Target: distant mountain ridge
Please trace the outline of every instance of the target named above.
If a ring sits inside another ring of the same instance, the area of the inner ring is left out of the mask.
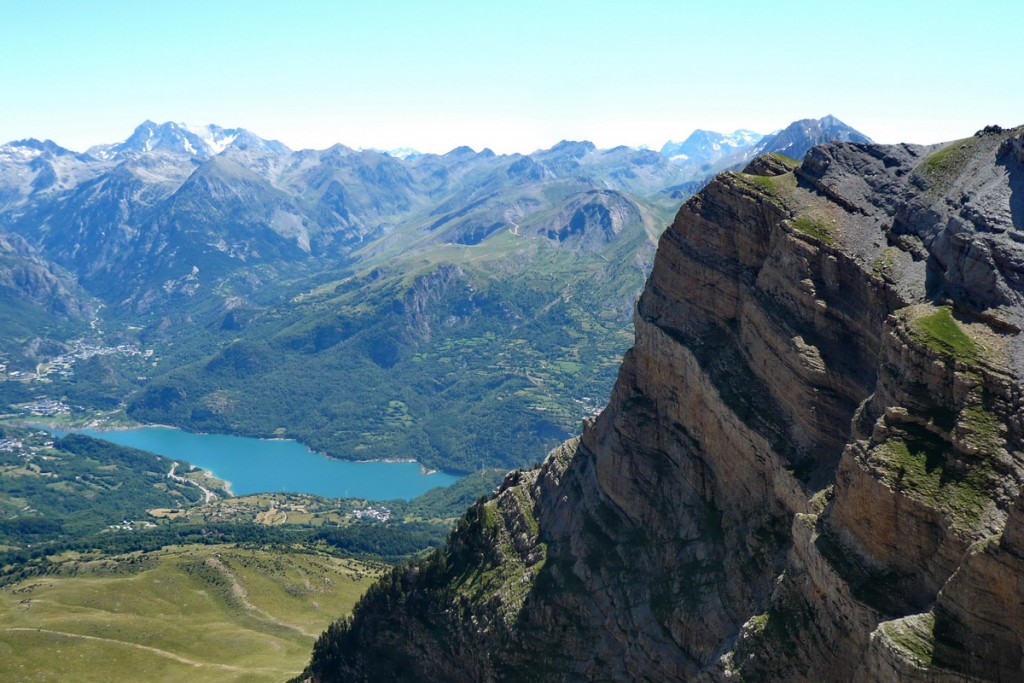
[[[565,193],[597,189],[627,192],[636,199],[656,202],[668,213],[675,201],[663,192],[687,180],[685,173],[654,152],[623,147],[599,151],[592,143],[567,141],[529,155],[499,155],[462,146],[444,154],[389,154],[337,145],[327,149],[294,151],[277,142],[263,139],[243,129],[145,121],[123,142],[92,147],[86,154],[76,154],[49,142],[26,141],[0,146],[0,225],[24,236],[57,262],[93,282],[95,292],[108,297],[102,283],[118,273],[111,296],[122,302],[162,295],[165,283],[199,267],[201,279],[215,278],[235,265],[256,261],[292,264],[304,253],[318,259],[341,260],[357,245],[384,236],[401,224],[427,223],[427,242],[475,244],[499,227],[524,224],[524,235],[568,235],[564,225],[526,228],[531,216],[545,212],[549,199],[534,197],[537,184],[560,186],[554,196],[569,198]],[[234,229],[202,231],[215,223],[233,222]],[[448,219],[429,218],[436,210],[450,215]],[[137,291],[123,291],[130,282]]]
[[[97,144],[80,153],[64,148],[50,140],[27,139],[9,142],[1,148],[22,147],[55,153],[108,159],[120,154],[158,151],[199,156],[212,156],[220,153],[237,142],[240,147],[261,144],[283,154],[293,151],[281,142],[264,139],[243,128],[224,128],[215,124],[196,125],[170,121],[159,124],[148,119],[136,127],[130,136],[121,142]],[[785,152],[781,148],[791,145],[794,152],[804,144],[804,140],[818,144],[829,141],[871,142],[870,138],[830,115],[817,119],[801,119],[778,131],[765,135],[746,129],[738,129],[729,134],[696,128],[682,142],[666,141],[658,151],[661,155],[681,165],[697,163],[712,163],[736,151],[755,150],[759,153],[774,151]],[[375,152],[406,160],[430,154],[411,147],[400,147],[392,149],[367,148],[355,150]],[[462,145],[445,154],[473,149]],[[513,152],[513,156],[528,156],[545,150],[536,150],[531,154]],[[646,146],[634,149],[645,151]],[[767,149],[776,145],[781,149]]]
[[[202,157],[215,156],[236,143],[242,147],[255,143],[260,146],[273,148],[275,152],[284,154],[291,151],[284,145],[276,141],[264,140],[241,128],[227,129],[211,124],[199,126],[191,126],[183,123],[167,122],[160,125],[148,120],[138,126],[124,142],[93,146],[87,150],[87,154],[101,160],[114,159],[133,153],[161,152],[192,155]]]

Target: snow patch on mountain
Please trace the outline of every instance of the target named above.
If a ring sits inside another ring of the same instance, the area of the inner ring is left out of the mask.
[[[396,158],[404,160],[417,158],[424,155],[422,153],[415,149],[407,147],[396,148],[388,150],[377,148],[360,148],[356,151],[371,151],[387,155]]]
[[[739,129],[729,134],[697,129],[681,142],[668,141],[661,147],[661,154],[677,165],[694,165],[711,164],[723,157],[743,148],[752,146],[761,140],[763,136],[747,129]]]
[[[218,126],[212,124],[200,126],[192,125],[180,122],[179,126],[200,139],[205,144],[205,153],[211,155],[219,154],[234,142],[240,133],[241,129],[224,129]]]
[[[0,161],[21,162],[26,162],[36,158],[43,153],[41,150],[12,143],[7,143],[0,147]]]

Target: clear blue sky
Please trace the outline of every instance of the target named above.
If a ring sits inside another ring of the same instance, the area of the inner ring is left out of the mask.
[[[531,151],[564,139],[590,139],[603,148],[619,144],[659,146],[699,128],[727,131],[743,127],[766,133],[795,119],[833,114],[881,142],[933,142],[967,136],[988,123],[1023,124],[1024,0],[807,2],[687,1],[518,0],[204,1],[6,0],[0,4],[0,142],[26,137],[50,138],[75,150],[124,139],[144,119],[239,126],[297,148],[322,148],[338,142],[357,147],[409,147],[440,153],[460,144],[502,152]]]

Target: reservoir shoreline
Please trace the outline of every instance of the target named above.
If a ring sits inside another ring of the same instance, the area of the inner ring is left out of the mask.
[[[92,432],[98,433],[128,431],[147,428],[169,429],[202,436],[230,436],[261,441],[277,441],[298,443],[311,452],[328,459],[341,462],[364,463],[419,463],[413,458],[348,459],[335,456],[315,450],[300,440],[287,437],[258,437],[235,434],[195,431],[187,430],[177,426],[158,423],[140,423],[129,425],[118,424],[112,425],[97,420],[80,427],[69,427],[40,422],[26,423],[28,427],[41,428],[51,432],[73,433]],[[421,465],[421,470],[424,475],[443,473],[458,477],[463,476],[437,469],[429,469]]]
[[[36,422],[35,426],[59,436],[69,433],[78,433],[122,445],[149,451],[174,460],[181,460],[208,472],[217,479],[228,482],[234,495],[281,492],[314,494],[332,498],[356,498],[379,501],[414,498],[432,488],[445,487],[458,480],[461,476],[440,472],[431,472],[412,459],[364,460],[341,460],[313,451],[299,441],[278,437],[261,439],[231,435],[188,432],[169,425],[148,425],[136,427],[117,426],[106,428],[70,428]]]

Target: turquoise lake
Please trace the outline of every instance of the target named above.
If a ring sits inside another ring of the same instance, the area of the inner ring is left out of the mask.
[[[79,433],[122,445],[150,451],[169,458],[184,460],[231,483],[231,490],[237,495],[267,492],[309,493],[333,498],[348,497],[376,500],[411,499],[434,487],[447,487],[460,477],[443,473],[422,474],[420,466],[413,462],[349,462],[330,459],[311,451],[299,442],[288,440],[267,440],[215,434],[193,434],[175,428],[144,427],[135,429],[111,431],[73,430]],[[68,433],[52,430],[58,436]]]

